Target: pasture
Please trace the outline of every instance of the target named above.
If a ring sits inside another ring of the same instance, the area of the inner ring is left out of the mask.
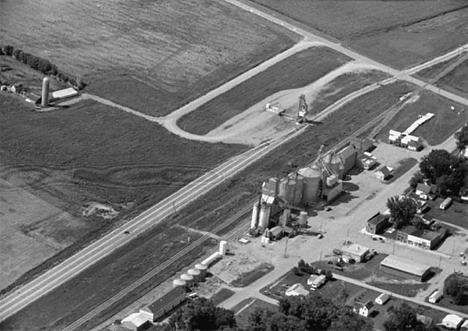
[[[127,106],[138,106],[138,110],[154,114],[164,114],[178,107],[279,52],[288,48],[298,40],[298,36],[291,32],[219,0],[132,1],[94,0],[55,1],[39,0],[26,4],[12,0],[0,2],[2,22],[0,30],[0,44],[9,44],[52,61],[63,71],[73,76],[81,76],[89,85],[87,90],[105,97]],[[118,84],[118,80],[131,75],[155,88],[139,91],[139,85],[127,84]],[[152,93],[165,95],[164,99],[145,104],[140,101]],[[172,99],[167,102],[168,95]]]
[[[163,199],[226,159],[247,149],[240,145],[213,144],[184,140],[168,132],[157,124],[114,108],[88,100],[60,110],[48,112],[32,112],[29,105],[12,96],[3,94],[0,98],[0,151],[2,155],[1,178],[9,182],[12,186],[24,189],[41,200],[41,205],[50,205],[50,214],[45,214],[39,209],[37,215],[20,218],[18,213],[25,213],[38,203],[25,203],[29,198],[20,196],[13,190],[4,192],[3,196],[10,204],[15,213],[5,213],[6,220],[16,219],[15,229],[20,230],[23,237],[27,235],[58,250],[69,246],[69,253],[125,220]],[[30,261],[30,268],[51,254],[48,248],[42,256]],[[66,210],[72,217],[59,218],[61,210]],[[21,247],[12,246],[13,251]],[[74,218],[80,218],[75,225]]]
[[[288,17],[319,31],[342,41],[350,47],[376,60],[400,68],[404,68],[426,61],[464,44],[467,40],[466,31],[468,24],[466,17],[468,10],[468,6],[465,1],[424,2],[418,1],[310,1],[294,0],[290,1],[274,0],[252,0],[256,3]]]

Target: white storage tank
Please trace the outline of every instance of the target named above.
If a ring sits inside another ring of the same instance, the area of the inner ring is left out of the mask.
[[[302,226],[306,226],[308,222],[308,215],[306,211],[301,211],[299,217],[299,225]]]
[[[176,279],[173,281],[173,285],[174,289],[176,287],[185,287],[187,285],[185,281],[180,279]]]
[[[216,261],[222,256],[218,253],[220,252],[216,252],[204,260],[202,261],[202,265],[203,264],[208,267],[210,265],[215,261]]]
[[[264,203],[262,203],[260,209],[259,222],[258,226],[263,229],[264,229],[268,228],[270,213],[270,208],[271,208],[268,204]]]
[[[200,275],[201,279],[206,276],[207,270],[208,267],[206,265],[202,264],[196,264],[195,266],[195,270],[196,269],[200,271]]]
[[[227,241],[222,240],[221,242],[220,240],[219,249],[219,254],[223,256],[226,255],[227,249]]]
[[[187,274],[192,276],[194,281],[195,282],[199,282],[201,279],[201,274],[200,270],[193,268],[195,269],[189,269],[187,273]]]
[[[256,228],[258,225],[259,220],[260,204],[261,203],[258,202],[254,203],[253,208],[251,222],[251,229]]]
[[[182,274],[180,277],[180,279],[186,282],[187,286],[191,286],[193,282],[193,276],[192,276],[188,274]]]

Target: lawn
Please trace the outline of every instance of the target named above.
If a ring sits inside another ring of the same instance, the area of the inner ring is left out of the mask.
[[[77,276],[51,292],[35,301],[18,313],[9,318],[0,324],[0,328],[4,331],[13,330],[17,331],[28,330],[60,330],[117,293],[151,270],[170,258],[179,251],[201,236],[197,234],[189,233],[178,227],[172,227],[166,223],[140,236],[135,240],[117,250],[109,256],[86,269]],[[157,275],[117,302],[114,306],[83,326],[83,330],[88,330],[100,323],[142,296],[160,283],[204,254],[204,246],[200,246],[172,264],[161,273]],[[186,240],[190,236],[190,241]],[[209,245],[209,240],[205,245]]]
[[[389,130],[393,130],[403,132],[420,117],[428,113],[433,113],[435,116],[416,129],[412,134],[420,137],[430,145],[434,146],[443,142],[468,121],[468,111],[465,111],[460,114],[451,110],[451,105],[458,109],[462,108],[462,106],[445,98],[428,91],[422,91],[418,100],[414,103],[408,105],[395,116],[380,132],[376,138],[384,141],[388,141]]]
[[[328,48],[318,47],[313,47],[297,53],[285,59],[228,91],[206,103],[194,111],[184,116],[178,121],[178,125],[186,131],[197,134],[205,134],[216,128],[223,123],[269,96],[277,92],[284,90],[298,88],[308,85],[351,59]]]
[[[463,1],[426,2],[422,6],[420,1],[312,1],[294,0],[290,1],[274,0],[253,0],[254,2],[299,22],[315,30],[343,41],[351,47],[364,54],[379,61],[402,68],[426,61],[453,49],[466,41],[466,36],[463,31],[466,27],[467,4]]]
[[[103,96],[153,115],[166,113],[193,99],[293,45],[298,39],[297,35],[281,27],[220,0],[124,1],[102,0],[98,2],[89,0],[52,3],[46,0],[39,0],[27,4],[10,0],[1,3],[2,21],[0,44],[10,44],[25,51],[47,59],[72,76],[82,77],[88,84],[89,91],[99,94],[103,87]],[[131,80],[124,79],[128,74],[156,88],[145,88]],[[161,95],[165,97],[158,99],[152,95],[150,103],[146,104],[140,99],[148,99],[148,94]],[[121,77],[127,84],[115,83]]]
[[[439,207],[444,200],[443,198],[438,198],[433,201],[428,201],[428,203],[430,210],[426,213],[424,217],[430,220],[434,218],[436,219],[468,229],[467,219],[466,217],[468,214],[468,203],[453,201],[451,206],[445,210],[441,210]]]
[[[212,300],[214,305],[218,306],[218,305],[226,300],[236,293],[235,292],[227,288],[222,288],[222,289],[214,294],[210,299],[211,300]]]
[[[241,302],[235,306],[232,310],[235,312],[237,324],[240,328],[246,329],[248,325],[248,319],[250,315],[257,307],[270,310],[274,313],[278,308],[274,305],[259,299],[250,298]]]
[[[436,86],[466,97],[468,96],[468,60],[465,60],[455,68],[451,71],[445,75],[435,83]],[[435,65],[423,70],[414,75],[429,82],[444,70],[451,65],[460,59],[460,56],[466,56],[466,53],[461,53],[460,55],[453,58],[448,61],[439,63]]]
[[[397,166],[396,168],[390,176],[391,177],[387,180],[383,182],[386,184],[388,184],[392,183],[404,174],[419,162],[414,158],[406,158],[404,159],[399,161]]]
[[[73,227],[69,222],[60,222],[60,218],[37,219],[32,223],[16,226],[26,234],[35,234],[59,245],[69,246],[70,252],[74,251],[99,235],[158,202],[228,158],[245,150],[245,146],[206,143],[184,140],[168,132],[159,125],[119,110],[89,100],[78,103],[69,108],[51,112],[31,112],[30,107],[19,100],[8,95],[0,95],[0,150],[2,157],[1,177],[13,185],[24,189],[60,210],[64,210],[80,220],[78,226]],[[106,217],[98,212],[84,217],[84,210],[93,203],[98,203],[111,207],[119,214],[115,217]],[[20,210],[26,204],[26,200],[19,200],[9,208]]]

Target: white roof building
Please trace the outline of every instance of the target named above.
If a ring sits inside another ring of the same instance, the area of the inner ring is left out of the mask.
[[[305,296],[309,294],[309,291],[306,290],[302,284],[297,283],[288,288],[285,293],[286,296],[301,296],[299,295]]]
[[[134,313],[130,315],[122,320],[122,325],[126,328],[130,329],[131,330],[140,330],[144,328],[145,326],[149,324],[150,318],[146,313],[138,312],[140,313]]]
[[[66,88],[68,89],[64,89],[56,91],[52,93],[52,97],[55,99],[62,99],[72,97],[78,95],[78,93],[75,89],[71,88]]]
[[[463,321],[463,318],[462,318],[457,315],[453,314],[448,314],[442,321],[442,323],[446,328],[451,329],[458,329],[461,325]]]

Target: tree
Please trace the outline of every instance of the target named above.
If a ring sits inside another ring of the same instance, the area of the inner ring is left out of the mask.
[[[463,151],[468,145],[468,124],[465,124],[460,131],[456,132],[454,136],[457,141],[457,148],[460,150],[458,151]]]
[[[452,298],[455,304],[459,305],[465,300],[466,294],[468,290],[468,281],[462,278],[455,275],[450,275],[446,280],[444,286],[444,293]]]
[[[409,224],[416,213],[417,209],[417,202],[411,198],[403,196],[401,197],[396,196],[388,199],[387,202],[387,207],[389,208],[391,216],[395,224],[397,229]]]
[[[421,171],[417,171],[410,180],[409,183],[411,187],[411,188],[415,189],[416,188],[418,184],[423,182],[424,178],[423,173],[422,175]]]
[[[355,313],[348,307],[341,309],[338,317],[331,323],[331,327],[327,331],[344,331],[342,330],[351,331],[373,331],[373,324],[372,320],[364,318]]]
[[[393,309],[392,313],[388,319],[384,322],[384,326],[386,331],[422,331],[426,329],[423,323],[417,320],[417,316],[416,311],[407,304],[403,302],[400,307]]]
[[[4,45],[2,51],[3,49],[3,53],[7,56],[12,56],[14,50],[13,46],[9,45]]]
[[[421,218],[417,217],[415,218],[413,218],[412,222],[411,220],[412,225],[418,229],[425,229],[426,227],[425,223],[423,222]]]

